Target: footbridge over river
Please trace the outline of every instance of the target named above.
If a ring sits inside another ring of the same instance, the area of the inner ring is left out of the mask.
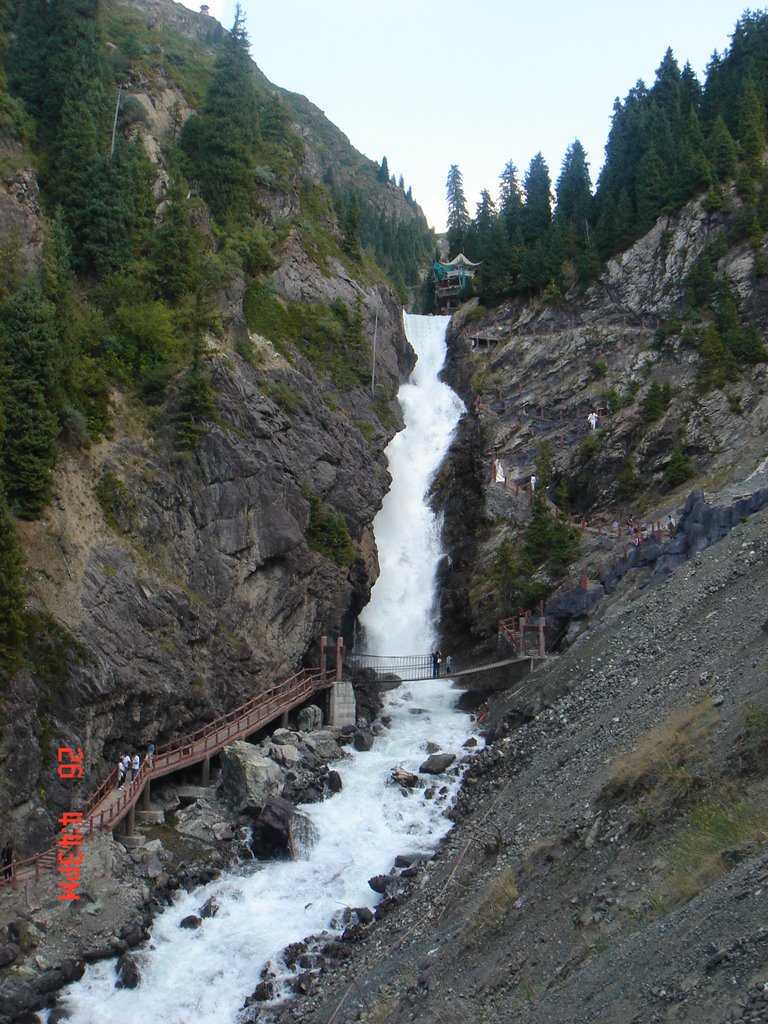
[[[141,765],[137,776],[120,787],[117,766],[86,799],[81,808],[64,813],[58,823],[62,826],[58,844],[34,856],[14,862],[10,876],[0,877],[0,889],[18,886],[19,881],[38,880],[43,872],[63,872],[63,879],[76,877],[83,840],[102,831],[113,831],[124,822],[124,835],[134,835],[136,806],[141,802],[141,809],[150,810],[151,782],[199,763],[202,767],[202,786],[209,785],[211,759],[229,744],[246,739],[279,720],[287,727],[289,712],[321,696],[328,724],[336,728],[355,723],[354,681],[362,678],[399,679],[405,682],[414,682],[435,677],[432,655],[374,658],[347,653],[341,638],[337,639],[333,658],[323,637],[320,642],[322,668],[301,670],[288,679],[272,686],[217,719],[187,735],[176,738],[158,747]],[[452,680],[528,661],[532,667],[535,657],[522,648],[514,656],[484,664],[458,666],[448,674]],[[84,758],[82,749],[60,748],[58,752],[58,774],[63,779],[82,779]],[[328,663],[335,660],[334,670],[329,670]]]

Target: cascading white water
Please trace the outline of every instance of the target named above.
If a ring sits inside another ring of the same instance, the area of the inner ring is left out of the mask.
[[[373,906],[377,899],[366,882],[374,875],[388,872],[397,854],[430,851],[451,825],[442,814],[458,782],[452,778],[448,796],[428,801],[419,789],[406,796],[388,781],[395,765],[417,773],[429,741],[456,753],[471,733],[469,718],[454,709],[456,694],[445,679],[407,684],[389,695],[386,710],[393,722],[368,753],[354,753],[338,766],[343,782],[343,791],[324,803],[302,807],[317,829],[317,841],[308,860],[248,865],[180,898],[154,922],[150,947],[136,954],[143,979],[136,990],[115,990],[115,961],[90,966],[82,981],[68,989],[64,999],[74,1024],[140,1024],[160,1020],[167,1024],[235,1024],[246,996],[253,991],[267,962],[280,963],[280,952],[289,944],[327,929],[340,907]],[[407,334],[419,358],[410,382],[399,391],[407,427],[387,448],[393,484],[374,525],[382,570],[363,618],[370,651],[381,655],[428,653],[434,641],[434,574],[440,555],[438,527],[424,500],[434,473],[443,458],[462,409],[459,399],[436,378],[444,359],[447,318],[406,316]],[[221,910],[195,931],[180,929],[179,922],[213,896]]]
[[[392,479],[391,487],[376,518],[374,527],[380,565],[380,576],[373,589],[370,603],[362,612],[360,620],[365,632],[365,644],[369,654],[397,656],[429,653],[433,647],[435,627],[435,573],[441,554],[439,525],[425,498],[434,476],[446,453],[452,435],[464,407],[457,395],[437,378],[445,360],[445,333],[450,317],[428,317],[405,314],[406,332],[419,359],[408,382],[401,387],[398,395],[405,419],[405,429],[394,437],[386,450]]]

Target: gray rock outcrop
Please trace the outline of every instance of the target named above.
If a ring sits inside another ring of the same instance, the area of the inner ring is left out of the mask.
[[[256,747],[244,742],[237,742],[226,748],[222,753],[221,759],[222,763],[219,790],[222,798],[236,811],[243,814],[252,814],[261,810],[270,796],[278,796],[282,793],[285,782],[285,773],[274,761],[260,753]]]

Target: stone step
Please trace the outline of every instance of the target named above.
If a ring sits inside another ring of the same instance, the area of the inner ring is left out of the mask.
[[[163,824],[165,820],[165,812],[161,809],[151,809],[149,810],[137,810],[135,814],[136,823],[142,825]]]
[[[207,787],[199,785],[181,785],[174,788],[179,799],[191,799],[195,800],[203,798],[214,799],[216,791],[215,787]]]
[[[136,849],[144,845],[146,841],[146,837],[140,834],[136,834],[129,836],[122,834],[116,836],[116,841],[120,843],[126,850]]]

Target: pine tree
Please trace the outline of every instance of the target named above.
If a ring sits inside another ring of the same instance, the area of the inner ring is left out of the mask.
[[[0,678],[9,676],[18,667],[24,635],[23,615],[24,597],[22,586],[23,561],[15,526],[9,512],[3,487],[0,482]]]
[[[718,180],[723,183],[729,181],[735,176],[738,156],[737,146],[726,125],[722,116],[717,114],[709,140],[708,149],[714,172]]]
[[[668,195],[669,181],[663,162],[655,150],[651,149],[643,156],[638,168],[637,195],[637,224],[640,234],[650,229],[664,208]]]
[[[23,518],[37,519],[49,500],[52,469],[55,463],[59,420],[54,411],[57,396],[60,392],[59,348],[53,307],[43,296],[39,283],[33,279],[0,308],[0,363],[6,369],[2,389],[2,404],[5,416],[2,451],[2,472],[7,498],[15,512]]]
[[[356,194],[352,192],[347,205],[343,225],[342,249],[353,259],[359,262],[362,258],[360,239],[360,228],[361,220],[360,205]]]
[[[450,260],[463,251],[471,221],[467,209],[462,177],[458,165],[451,165],[446,183],[446,194],[448,206],[447,226],[448,230],[448,255]]]
[[[190,205],[187,199],[188,187],[178,175],[169,185],[162,210],[162,222],[153,232],[150,257],[152,267],[150,274],[157,290],[158,296],[172,303],[178,302],[184,295],[195,293],[201,285],[202,240],[199,233],[192,225]]]
[[[572,242],[566,247],[573,250],[570,255],[585,248],[589,234],[592,217],[592,193],[590,176],[585,152],[580,142],[576,139],[566,152],[556,187],[557,203],[555,217],[562,229],[571,228],[570,235]]]
[[[758,170],[766,144],[766,118],[764,105],[759,97],[757,88],[753,79],[749,76],[744,83],[738,103],[737,138],[742,156],[752,170]]]
[[[256,163],[255,155],[259,139],[258,105],[252,66],[248,50],[248,38],[244,28],[244,20],[238,3],[232,31],[217,55],[202,114],[187,121],[182,132],[181,144],[193,161],[203,196],[208,204],[214,217],[219,223],[236,225],[251,221],[253,210],[254,175]]]
[[[552,218],[552,196],[551,181],[548,167],[540,151],[532,159],[523,181],[525,201],[521,214],[521,229],[523,238],[527,246],[532,246],[546,233]]]
[[[521,187],[517,175],[517,169],[512,161],[508,161],[500,176],[499,201],[499,213],[505,227],[508,239],[514,244],[522,244],[522,236],[520,230],[523,202]]]
[[[389,176],[390,174],[386,154],[382,159],[381,164],[377,173],[377,180],[385,184],[389,182]]]
[[[47,0],[26,0],[21,6],[8,56],[8,77],[10,90],[23,100],[29,113],[37,120],[41,119],[46,86],[46,75],[50,34],[50,6]]]

